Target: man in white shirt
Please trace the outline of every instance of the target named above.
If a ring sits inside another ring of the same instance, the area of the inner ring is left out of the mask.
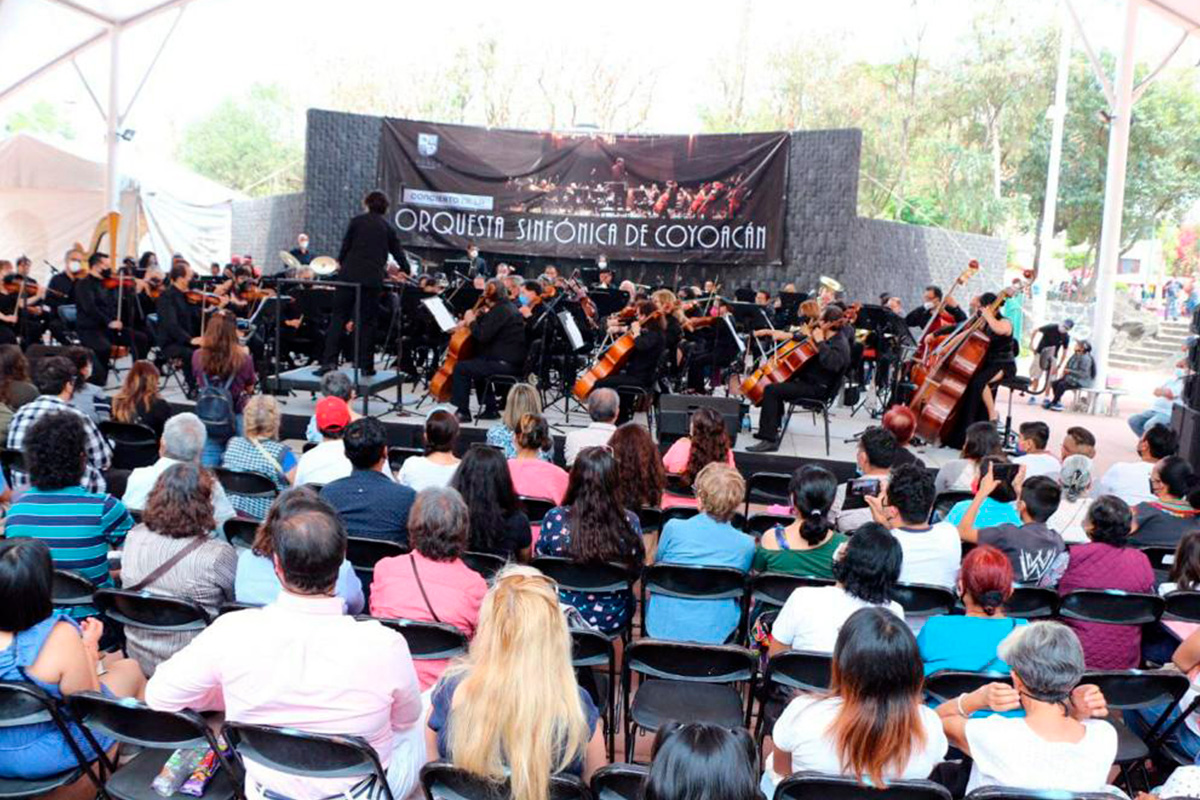
[[[1185,375],[1188,360],[1182,359],[1176,365],[1177,371],[1175,377],[1153,390],[1155,399],[1150,409],[1130,416],[1127,421],[1132,431],[1140,437],[1151,427],[1158,425],[1169,427],[1171,423],[1172,408],[1176,404],[1182,404]]]
[[[873,485],[877,490],[865,494],[880,498],[887,489],[889,474],[899,448],[894,435],[882,426],[872,426],[863,431],[860,437],[856,458],[860,477],[838,486],[830,512],[839,531],[851,532],[864,523],[872,520],[872,512],[862,492],[850,491],[851,485],[861,481],[868,489]]]
[[[200,463],[207,435],[203,422],[194,413],[179,413],[169,418],[165,424],[160,443],[160,458],[152,465],[133,470],[128,478],[122,501],[128,509],[140,511],[144,509],[151,493],[160,475],[173,465],[179,463]],[[214,519],[219,530],[225,520],[237,516],[220,482],[214,482],[212,499]]]
[[[876,521],[888,527],[904,551],[899,582],[937,585],[953,590],[956,586],[962,554],[962,547],[957,527],[949,522],[942,521],[931,525],[928,521],[936,498],[934,479],[924,468],[913,465],[901,465],[893,468],[885,496],[866,498]]]
[[[1058,481],[1062,465],[1047,449],[1050,433],[1049,425],[1040,421],[1023,422],[1019,427],[1018,446],[1024,454],[1013,459],[1014,463],[1025,465],[1025,477],[1045,476]]]
[[[620,404],[619,397],[616,391],[606,388],[601,388],[593,391],[588,398],[588,411],[592,422],[585,428],[569,432],[565,437],[564,456],[567,467],[571,467],[577,454],[585,448],[606,445],[616,427],[615,423],[619,414]]]
[[[1092,496],[1099,497],[1108,494],[1115,495],[1132,507],[1141,502],[1151,502],[1155,500],[1150,485],[1150,477],[1154,464],[1161,459],[1176,454],[1178,447],[1177,434],[1168,426],[1154,425],[1145,430],[1138,442],[1136,450],[1141,460],[1134,462],[1117,462],[1110,467],[1093,489]]]
[[[296,469],[294,485],[298,486],[313,483],[323,486],[350,475],[354,467],[345,455],[342,438],[345,428],[351,421],[350,409],[347,403],[339,397],[322,397],[317,404],[314,415],[318,429],[322,436],[322,443],[302,454]]]

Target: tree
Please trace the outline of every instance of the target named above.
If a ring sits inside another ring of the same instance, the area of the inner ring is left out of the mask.
[[[58,106],[43,100],[38,100],[27,109],[13,113],[8,119],[5,125],[5,131],[10,134],[25,132],[36,134],[46,134],[58,136],[69,140],[74,138],[74,131],[67,117]]]

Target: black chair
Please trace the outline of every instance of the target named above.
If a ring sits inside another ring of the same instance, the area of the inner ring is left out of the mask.
[[[414,456],[420,456],[424,454],[424,450],[419,448],[393,446],[388,448],[388,460],[390,469],[393,473],[398,472],[400,468],[407,459]]]
[[[532,525],[540,525],[548,512],[558,504],[546,498],[541,498],[525,496],[519,496],[518,499],[523,508],[526,515]]]
[[[798,772],[783,780],[776,788],[774,800],[951,800],[951,793],[944,787],[929,780],[890,780],[885,789],[877,789],[859,782],[855,777],[809,772]]]
[[[648,767],[626,763],[613,763],[599,769],[593,774],[590,785],[594,800],[642,800],[642,786],[648,774]]]
[[[744,514],[749,517],[749,508],[752,503],[761,504],[775,504],[790,505],[791,500],[788,488],[792,475],[787,473],[763,472],[757,472],[750,475],[746,483],[746,497],[744,507]]]
[[[540,556],[532,560],[531,565],[556,582],[560,590],[580,592],[604,593],[624,591],[632,592],[632,586],[639,576],[623,565],[610,563],[588,564],[577,563],[562,557]],[[620,634],[627,637],[630,626],[626,626]]]
[[[295,729],[226,722],[221,730],[230,747],[243,759],[289,774],[307,778],[340,778],[355,777],[364,779],[373,776],[381,783],[387,800],[403,800],[392,796],[386,774],[373,747],[364,739],[358,736],[326,735],[303,732]]]
[[[1052,792],[1035,789],[1025,789],[991,786],[984,786],[976,789],[966,795],[965,800],[1047,800],[1051,797],[1055,800],[1112,800],[1116,795],[1109,793],[1076,793],[1056,790]]]
[[[698,507],[679,506],[675,506],[664,509],[662,513],[662,526],[665,527],[671,520],[686,520],[698,515],[699,511]]]
[[[467,551],[462,554],[461,558],[467,566],[489,581],[507,564],[508,560],[503,557],[494,554],[472,551]]]
[[[952,591],[940,586],[910,583],[897,583],[892,591],[892,598],[903,607],[906,617],[924,617],[951,613],[958,599]]]
[[[695,566],[664,563],[658,563],[648,567],[643,571],[641,583],[642,636],[646,636],[649,612],[648,593],[684,599],[713,601],[725,599],[736,600],[739,611],[736,632],[739,642],[745,626],[747,610],[746,575],[740,570],[728,567]]]
[[[611,761],[615,747],[615,718],[616,666],[615,650],[612,640],[597,631],[572,628],[571,633],[573,650],[572,663],[578,678],[584,676],[584,671],[590,671],[593,681],[582,680],[581,684],[589,691],[596,706],[600,711],[606,726],[606,748]],[[604,686],[596,685],[595,669],[604,669]]]
[[[754,734],[756,742],[761,746],[765,731],[777,721],[777,714],[768,714],[768,707],[771,703],[773,689],[780,687],[787,691],[822,692],[829,688],[831,682],[832,654],[806,651],[789,650],[777,654],[769,659],[760,682],[760,710]]]
[[[726,727],[749,727],[758,655],[735,645],[715,645],[642,639],[629,645],[625,651],[622,677],[625,729],[625,752],[629,758],[634,752],[634,737],[638,730],[655,732],[667,721],[693,722],[709,722]],[[635,693],[632,687],[632,678],[636,672],[642,679]],[[746,684],[745,701],[736,684]]]
[[[784,415],[779,428],[776,441],[781,442],[789,427],[791,419],[797,409],[812,413],[814,426],[818,417],[822,418],[824,429],[825,452],[828,457],[831,452],[830,421],[830,410],[840,394],[845,378],[845,373],[837,379],[833,388],[825,398],[819,399],[799,399],[788,401]]]
[[[427,763],[421,770],[420,781],[426,800],[511,800],[511,792],[507,783],[496,783],[467,772],[443,760]],[[587,787],[578,777],[568,774],[551,775],[549,790],[550,800],[591,800],[591,795]]]
[[[939,670],[926,677],[924,691],[929,698],[939,704],[962,694],[972,692],[990,683],[1000,682],[1012,685],[1011,676],[997,673],[975,672],[952,670]]]
[[[361,616],[360,619],[374,620],[399,633],[405,638],[411,655],[414,660],[438,660],[454,658],[465,653],[468,646],[467,636],[453,625],[446,623],[412,620]]]
[[[409,549],[393,541],[351,536],[347,536],[347,558],[361,583],[366,607],[369,608],[370,588],[373,581],[374,568],[379,561],[385,558],[406,555]]]
[[[96,587],[89,579],[75,572],[61,569],[53,569],[52,598],[53,605],[57,608],[64,608],[78,606],[89,606],[93,604]]]
[[[22,682],[0,682],[0,729],[49,723],[55,726],[72,751],[77,761],[76,767],[43,778],[27,779],[0,777],[0,798],[7,800],[22,800],[36,798],[74,782],[86,773],[99,788],[100,782],[74,737],[70,735],[56,700],[43,690],[32,683]]]
[[[278,489],[272,479],[258,473],[238,471],[215,467],[213,471],[219,482],[227,494],[250,498],[261,498],[272,502],[278,493]]]
[[[221,604],[218,611],[218,616],[239,611],[265,607],[261,604],[233,601],[228,601]]]
[[[1176,590],[1166,595],[1163,617],[1178,620],[1200,623],[1200,591],[1194,591]]]
[[[99,422],[98,428],[101,434],[111,441],[113,448],[113,454],[111,468],[130,470],[155,464],[159,456],[158,436],[152,428],[136,423],[125,423],[109,420]]]
[[[240,773],[222,753],[208,725],[200,715],[192,711],[171,712],[155,710],[130,698],[111,698],[97,692],[84,692],[70,696],[69,707],[87,730],[107,736],[119,742],[143,748],[132,759],[118,766],[105,761],[110,773],[104,787],[106,794],[118,800],[149,800],[158,797],[150,786],[166,761],[176,749],[208,748],[215,751],[221,766],[204,790],[204,797],[210,800],[239,797]]]
[[[957,503],[964,501],[969,501],[974,498],[974,493],[969,491],[956,491],[943,492],[938,494],[935,499],[934,505],[931,511],[929,521],[934,522],[946,519],[949,512]]]
[[[639,520],[640,526],[644,535],[660,531],[663,524],[663,512],[661,508],[655,507],[643,507],[636,510]]]
[[[252,547],[255,538],[261,521],[238,517],[226,519],[222,525],[222,531],[227,541],[236,548],[245,549]]]
[[[682,475],[676,474],[667,474],[664,493],[675,497],[693,499],[696,497],[694,489],[685,479]]]
[[[773,529],[777,526],[787,527],[795,521],[792,516],[762,513],[749,516],[739,528],[744,532],[759,538],[769,530]]]
[[[1168,572],[1174,563],[1175,551],[1175,547],[1159,546],[1144,546],[1139,548],[1148,558],[1154,571],[1163,573]]]
[[[1004,604],[1005,613],[1010,617],[1029,619],[1039,619],[1053,617],[1057,612],[1059,600],[1058,594],[1052,589],[1036,587],[1017,586],[1008,600]]]
[[[210,623],[210,617],[203,607],[193,601],[181,598],[156,595],[146,591],[138,592],[106,588],[97,590],[94,596],[95,604],[104,615],[128,627],[164,632],[201,631]]]
[[[1061,598],[1058,612],[1063,618],[1110,624],[1141,625],[1157,621],[1161,616],[1165,607],[1164,599],[1156,595],[1141,593],[1130,593],[1117,590],[1073,590]]]
[[[1152,753],[1149,745],[1125,725],[1120,715],[1112,712],[1164,705],[1165,710],[1155,722],[1149,734],[1150,742],[1154,741],[1158,732],[1165,724],[1171,710],[1175,708],[1190,686],[1187,676],[1174,670],[1106,670],[1084,672],[1080,684],[1094,684],[1100,689],[1111,711],[1106,721],[1116,729],[1118,742],[1116,761],[1129,788],[1133,790],[1132,767],[1136,767],[1143,780],[1143,788],[1149,791],[1150,785],[1143,762]]]
[[[750,579],[750,596],[754,602],[776,607],[782,607],[795,589],[807,586],[832,586],[835,582],[831,579],[793,575],[785,573],[765,572],[752,575]]]
[[[14,487],[14,471],[23,471],[23,454],[21,450],[4,447],[0,449],[0,466],[5,482],[8,487]]]

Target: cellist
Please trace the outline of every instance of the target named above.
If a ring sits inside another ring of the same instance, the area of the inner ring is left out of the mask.
[[[989,344],[983,360],[972,376],[962,397],[962,406],[956,417],[952,428],[942,439],[942,445],[958,449],[962,446],[966,428],[976,421],[996,421],[995,386],[1002,380],[1015,374],[1016,368],[1015,358],[1016,354],[1012,322],[1001,315],[995,293],[987,292],[973,299],[971,303],[972,312],[983,320],[982,332],[989,338]]]
[[[473,309],[467,311],[461,324],[468,327],[477,349],[473,358],[460,361],[455,365],[452,380],[451,401],[456,408],[458,419],[463,422],[471,422],[469,406],[471,389],[474,384],[483,408],[479,419],[495,419],[499,417],[494,393],[485,393],[485,379],[495,375],[519,375],[523,372],[527,351],[525,320],[510,300],[503,282],[494,278],[487,281],[478,311]]]
[[[617,390],[623,387],[634,387],[649,391],[654,385],[666,346],[666,322],[662,313],[652,300],[642,300],[637,303],[637,318],[629,325],[628,334],[635,340],[628,359],[619,371],[596,381],[595,388],[609,388]],[[621,406],[618,424],[622,424],[632,418],[633,410],[632,404],[633,396],[625,392],[621,397]]]
[[[797,400],[825,401],[836,389],[851,362],[850,340],[834,325],[842,319],[845,312],[839,304],[831,303],[821,311],[819,322],[808,334],[817,345],[817,356],[810,359],[785,382],[769,384],[764,390],[758,431],[755,435],[761,442],[746,449],[751,452],[773,452],[779,449],[779,428],[785,403]],[[804,334],[766,329],[755,333],[770,336],[778,341],[804,338]]]

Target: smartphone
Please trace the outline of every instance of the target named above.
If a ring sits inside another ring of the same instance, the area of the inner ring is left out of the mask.
[[[878,496],[881,491],[881,481],[877,478],[857,478],[849,482],[847,489],[847,496],[852,497]]]
[[[993,477],[1000,482],[1012,485],[1019,471],[1019,465],[1015,463],[992,463],[992,470]]]

